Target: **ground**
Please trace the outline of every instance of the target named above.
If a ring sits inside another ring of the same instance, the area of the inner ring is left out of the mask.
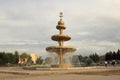
[[[11,67],[7,67],[7,68],[0,67],[0,80],[120,80],[120,67],[94,67],[80,68],[68,70],[23,70],[22,68],[14,67],[15,68]]]

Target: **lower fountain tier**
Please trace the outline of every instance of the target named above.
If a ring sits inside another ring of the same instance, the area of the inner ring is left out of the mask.
[[[58,35],[53,35],[51,38],[52,40],[57,41],[63,40],[61,41],[67,41],[71,39],[71,37],[67,35],[63,34],[56,34]]]
[[[75,48],[71,46],[50,46],[52,47],[48,47],[45,49],[49,52],[54,52],[58,53],[62,51],[62,53],[72,52],[76,51],[76,48]]]

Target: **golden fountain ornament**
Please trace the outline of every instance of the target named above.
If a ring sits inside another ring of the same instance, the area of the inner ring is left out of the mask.
[[[63,60],[64,60],[64,55],[67,53],[76,51],[76,48],[75,48],[71,46],[64,46],[64,42],[69,40],[72,38],[70,36],[63,33],[63,30],[67,29],[66,28],[63,21],[62,20],[63,14],[64,13],[60,12],[60,16],[58,17],[60,17],[60,21],[58,21],[58,26],[57,24],[56,29],[60,30],[59,31],[59,34],[54,35],[50,38],[53,40],[58,42],[59,44],[59,46],[51,46],[46,48],[46,51],[51,52],[53,52],[57,54],[59,58],[59,63],[54,65],[52,65],[52,67],[59,68],[69,68],[73,66],[70,64],[65,64]]]

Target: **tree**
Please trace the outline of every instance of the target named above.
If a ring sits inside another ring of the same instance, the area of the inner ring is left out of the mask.
[[[97,53],[93,54],[88,57],[90,58],[96,63],[98,63],[100,59]]]
[[[22,59],[22,63],[26,64],[27,62],[28,57],[29,59],[29,55],[28,54],[24,52],[24,53],[21,54],[20,57]]]
[[[29,65],[33,64],[33,61],[30,55],[27,60],[27,64]]]
[[[10,53],[0,52],[0,64],[4,65],[4,64],[8,63],[13,64],[15,64],[15,60],[16,62],[15,58],[16,58],[14,54],[12,53]]]
[[[90,66],[93,62],[94,61],[90,58],[86,58],[85,60],[85,64],[88,66]]]
[[[8,57],[6,53],[4,52],[2,53],[3,57],[2,55],[3,59],[2,57],[3,64],[9,63],[8,62]]]
[[[12,53],[6,53],[7,59],[7,63],[15,64],[16,60],[16,58],[14,54]]]
[[[113,51],[114,52],[111,51],[106,53],[105,56],[105,60],[107,61],[116,60],[120,60],[120,51],[119,48],[117,52]]]
[[[116,54],[117,54],[117,60],[120,60],[120,51],[119,48]]]
[[[24,52],[24,53],[21,54],[20,57],[25,60],[25,59],[29,57],[29,55],[28,54]]]
[[[15,54],[15,63],[17,64],[19,60],[19,55],[18,51],[15,51],[14,56]]]
[[[82,55],[78,55],[79,62],[81,62],[83,60],[83,56]]]
[[[0,65],[4,64],[5,60],[4,62],[4,56],[3,52],[0,52]]]
[[[108,61],[109,61],[113,60],[113,56],[112,53],[113,55],[112,51],[108,52],[107,52],[105,56],[105,60]]]
[[[112,53],[112,60],[117,60],[117,55],[115,51]]]
[[[36,62],[36,64],[40,64],[40,66],[43,62],[43,59],[40,58],[42,57],[39,57]]]

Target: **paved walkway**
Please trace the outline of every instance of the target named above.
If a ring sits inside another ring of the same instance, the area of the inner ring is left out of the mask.
[[[17,75],[7,74],[1,74],[0,72],[0,80],[120,80],[120,76],[118,75],[82,75],[68,74],[63,74],[65,75],[61,74],[63,75],[59,74],[51,75],[47,75],[33,76],[23,75],[25,76],[21,75]]]
[[[109,68],[101,67],[87,67],[77,68],[66,70],[61,70],[63,69],[59,70],[54,69],[50,70],[40,70],[42,69],[36,70],[24,70],[19,67],[0,67],[0,80],[99,80],[97,79],[102,80],[120,80],[120,67],[107,67]],[[115,72],[113,71],[117,71],[117,73]],[[104,73],[107,72],[109,73]],[[99,72],[101,73],[98,73]]]
[[[52,74],[62,74],[65,73],[63,74],[67,73],[65,74],[70,73],[83,73],[88,72],[86,73],[91,72],[96,72],[109,71],[120,70],[120,67],[107,67],[107,68],[103,66],[102,67],[100,66],[101,67],[98,66],[96,67],[83,67],[75,68],[67,69],[63,69],[49,68],[39,68],[36,70],[25,70],[20,67],[0,67],[0,73],[8,73],[15,74],[19,74],[23,75],[21,74],[26,75],[37,75]]]

